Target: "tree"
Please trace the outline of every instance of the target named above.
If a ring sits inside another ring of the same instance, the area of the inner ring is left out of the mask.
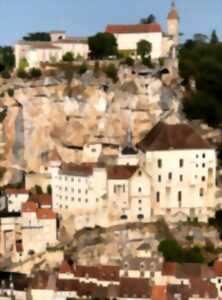
[[[42,76],[42,71],[40,69],[36,68],[31,68],[29,72],[30,77],[33,78],[38,78]]]
[[[116,64],[110,64],[104,69],[106,70],[104,70],[107,76],[108,77],[114,81],[112,82],[117,82],[118,80],[118,71],[115,65]]]
[[[210,42],[211,44],[215,44],[219,43],[219,40],[217,35],[216,30],[213,30],[211,34]]]
[[[115,37],[112,33],[108,33],[107,32],[103,33],[98,33],[95,35],[89,38],[88,43],[89,41],[89,45],[91,56],[94,59],[101,59],[106,58],[110,56],[116,56],[117,54],[117,42]]]
[[[24,71],[29,67],[29,64],[26,58],[25,57],[21,59],[19,63],[19,70]]]
[[[38,32],[34,33],[30,33],[26,36],[23,37],[23,40],[26,41],[51,41],[51,37],[49,33],[45,32]]]
[[[86,72],[88,69],[88,64],[87,66],[86,62],[83,62],[79,67],[78,71],[79,75],[83,75],[85,72],[86,74]]]
[[[72,52],[66,52],[63,56],[63,58],[62,58],[64,62],[73,62],[74,60],[74,56]]]
[[[47,187],[47,194],[52,195],[52,187],[53,186],[49,185]]]
[[[43,194],[43,192],[41,186],[37,185],[34,187],[36,194]]]
[[[148,17],[144,18],[143,17],[140,21],[141,24],[146,24],[155,23],[156,21],[156,17],[152,14],[151,13]]]
[[[0,47],[0,74],[5,78],[10,78],[10,74],[13,69],[14,69],[15,65],[15,58],[13,49],[10,47]]]
[[[163,255],[165,260],[167,261],[176,262],[180,262],[182,259],[183,252],[181,247],[176,240],[170,239],[168,240],[164,240],[160,242],[158,249]]]
[[[145,57],[149,57],[152,49],[152,47],[151,43],[145,40],[140,40],[137,44],[137,53],[141,58],[143,61]]]

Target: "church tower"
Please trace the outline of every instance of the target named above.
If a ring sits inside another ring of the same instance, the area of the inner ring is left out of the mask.
[[[179,31],[180,19],[176,8],[175,1],[172,1],[171,9],[169,13],[167,18],[168,26],[168,34],[172,36],[174,36],[173,37],[175,44],[176,48],[179,44]]]

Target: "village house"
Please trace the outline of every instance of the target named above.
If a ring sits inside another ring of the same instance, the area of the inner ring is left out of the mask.
[[[118,25],[108,25],[106,28],[106,32],[112,33],[116,37],[118,46],[118,50],[123,53],[128,53],[133,56],[137,55],[137,45],[141,40],[145,40],[151,43],[152,48],[151,53],[151,59],[157,59],[163,57],[175,57],[176,49],[179,44],[179,16],[176,9],[174,1],[168,15],[167,20],[168,32],[164,33],[161,28],[160,24],[156,23],[144,24]]]
[[[89,51],[88,42],[87,38],[80,38],[68,37],[64,31],[53,31],[49,33],[52,41],[29,41],[21,40],[17,42],[15,46],[15,50],[16,68],[19,68],[20,61],[24,58],[26,58],[28,62],[30,68],[33,67],[40,67],[40,64],[45,62],[54,63],[61,61],[63,57],[63,55],[69,52],[73,53],[74,57],[79,57],[87,59]]]
[[[23,203],[27,201],[29,197],[29,191],[25,189],[17,189],[7,188],[5,191],[6,196],[7,200],[7,208],[8,212],[21,212],[21,208]]]
[[[22,239],[23,253],[24,257],[36,253],[44,252],[48,246],[54,246],[57,242],[57,231],[56,216],[54,212],[49,208],[39,208],[37,203],[30,200],[22,205],[22,216],[21,223]]]

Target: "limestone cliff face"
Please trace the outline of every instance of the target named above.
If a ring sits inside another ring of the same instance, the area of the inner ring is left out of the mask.
[[[12,81],[6,85],[14,90],[14,97],[9,97],[6,91],[0,105],[7,109],[7,114],[2,123],[2,141],[4,145],[4,153],[1,158],[1,164],[8,168],[13,168],[28,171],[38,171],[42,165],[47,164],[52,150],[56,147],[64,161],[81,161],[81,156],[75,149],[83,146],[91,141],[114,141],[121,144],[126,142],[127,129],[130,121],[133,132],[133,142],[138,142],[145,133],[162,118],[166,118],[172,122],[178,122],[180,118],[180,109],[181,89],[177,82],[161,77],[149,75],[145,77],[133,76],[125,76],[121,73],[119,82],[114,85],[108,81],[106,86],[100,84],[99,80],[85,83],[82,79],[76,79],[68,86],[64,80],[50,85],[50,80],[42,82],[28,83]],[[4,179],[8,181],[10,176]]]

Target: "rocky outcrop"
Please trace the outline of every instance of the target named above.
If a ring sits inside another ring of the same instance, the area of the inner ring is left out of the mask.
[[[47,164],[48,157],[55,147],[65,162],[73,161],[80,162],[82,157],[79,149],[92,140],[99,142],[110,141],[122,144],[126,143],[127,131],[130,123],[133,133],[133,142],[138,142],[145,133],[161,119],[168,118],[170,122],[178,122],[180,118],[180,102],[182,90],[178,84],[172,83],[165,84],[160,75],[148,74],[141,76],[137,74],[132,75],[129,71],[128,76],[123,76],[120,69],[120,80],[116,85],[107,80],[106,86],[93,79],[85,84],[83,79],[74,79],[68,86],[63,79],[56,83],[46,78],[42,81],[32,82],[24,82],[20,80],[13,80],[2,86],[0,91],[5,92],[0,104],[7,109],[7,115],[2,124],[5,147],[2,163],[6,168],[14,168],[18,170],[38,171],[43,164]],[[14,89],[14,96],[10,98],[7,92],[7,88]]]

